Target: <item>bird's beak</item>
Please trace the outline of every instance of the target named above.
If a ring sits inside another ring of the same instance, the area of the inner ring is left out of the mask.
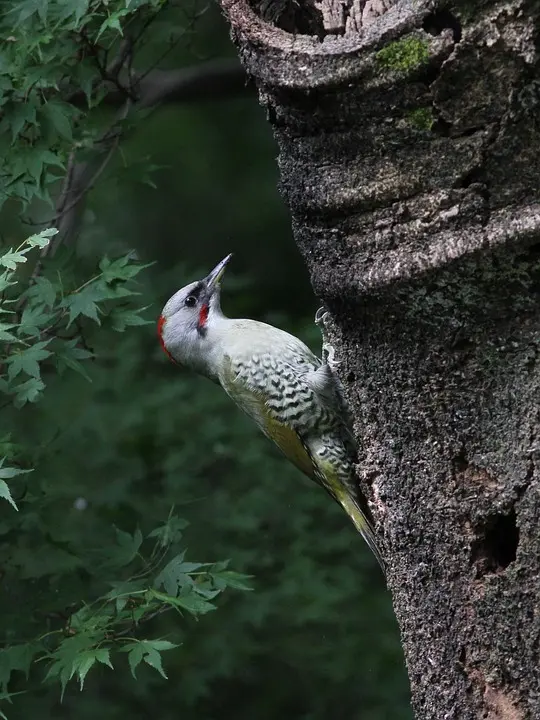
[[[221,279],[225,271],[226,267],[228,263],[232,257],[232,254],[228,254],[222,261],[220,261],[217,265],[204,280],[207,290],[211,294],[219,285]]]

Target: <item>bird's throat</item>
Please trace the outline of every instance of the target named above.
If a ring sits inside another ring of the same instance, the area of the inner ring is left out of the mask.
[[[206,326],[208,318],[209,312],[209,305],[205,303],[201,307],[198,322],[197,329],[200,335],[204,335],[206,331]]]

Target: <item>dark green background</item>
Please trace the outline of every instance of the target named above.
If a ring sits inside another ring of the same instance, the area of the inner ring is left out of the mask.
[[[217,611],[195,622],[171,614],[160,619],[158,629],[166,636],[172,625],[181,627],[184,646],[163,656],[168,682],[143,665],[135,682],[127,670],[114,672],[100,666],[89,674],[83,694],[71,682],[61,705],[57,685],[41,687],[15,701],[8,718],[34,718],[212,720],[217,718],[311,720],[346,718],[350,720],[404,720],[411,717],[403,658],[389,596],[376,563],[342,511],[291,467],[217,387],[169,363],[159,347],[153,325],[119,335],[96,332],[92,341],[101,358],[91,367],[92,384],[73,374],[50,380],[43,402],[19,415],[20,431],[38,448],[47,448],[37,468],[43,483],[55,484],[55,502],[45,507],[40,522],[55,529],[54,540],[88,544],[109,525],[150,530],[165,519],[171,506],[191,524],[186,531],[187,559],[202,561],[230,558],[233,568],[253,575],[253,593],[228,592]],[[135,247],[142,261],[156,263],[144,273],[141,304],[150,306],[145,315],[157,317],[165,300],[182,285],[201,276],[228,252],[235,253],[223,285],[223,308],[227,314],[265,319],[303,337],[317,352],[321,341],[312,321],[317,306],[304,266],[293,241],[287,212],[277,189],[276,145],[255,94],[239,99],[162,107],[145,120],[123,146],[115,166],[91,194],[77,248],[78,262],[91,266],[99,255]],[[166,61],[172,68],[234,53],[225,22],[215,6],[197,23],[193,33]],[[164,167],[152,173],[156,190],[139,181],[145,162]],[[85,511],[76,510],[72,504],[81,496],[89,503]],[[69,590],[76,599],[76,583]]]

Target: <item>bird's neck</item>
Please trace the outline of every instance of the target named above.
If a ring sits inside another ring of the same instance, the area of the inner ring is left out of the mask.
[[[197,336],[187,349],[186,355],[181,361],[198,373],[203,375],[218,383],[219,371],[223,363],[225,339],[234,321],[222,315],[218,315],[210,318],[205,328]]]

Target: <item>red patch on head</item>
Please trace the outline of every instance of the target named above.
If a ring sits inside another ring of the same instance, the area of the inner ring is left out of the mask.
[[[198,327],[201,328],[205,326],[207,321],[209,312],[209,308],[208,304],[203,304],[200,310],[198,323]]]
[[[160,343],[164,351],[171,361],[176,362],[171,354],[166,347],[164,342],[163,333],[163,329],[166,322],[166,318],[162,315],[161,315],[158,320],[157,326],[157,330]]]

